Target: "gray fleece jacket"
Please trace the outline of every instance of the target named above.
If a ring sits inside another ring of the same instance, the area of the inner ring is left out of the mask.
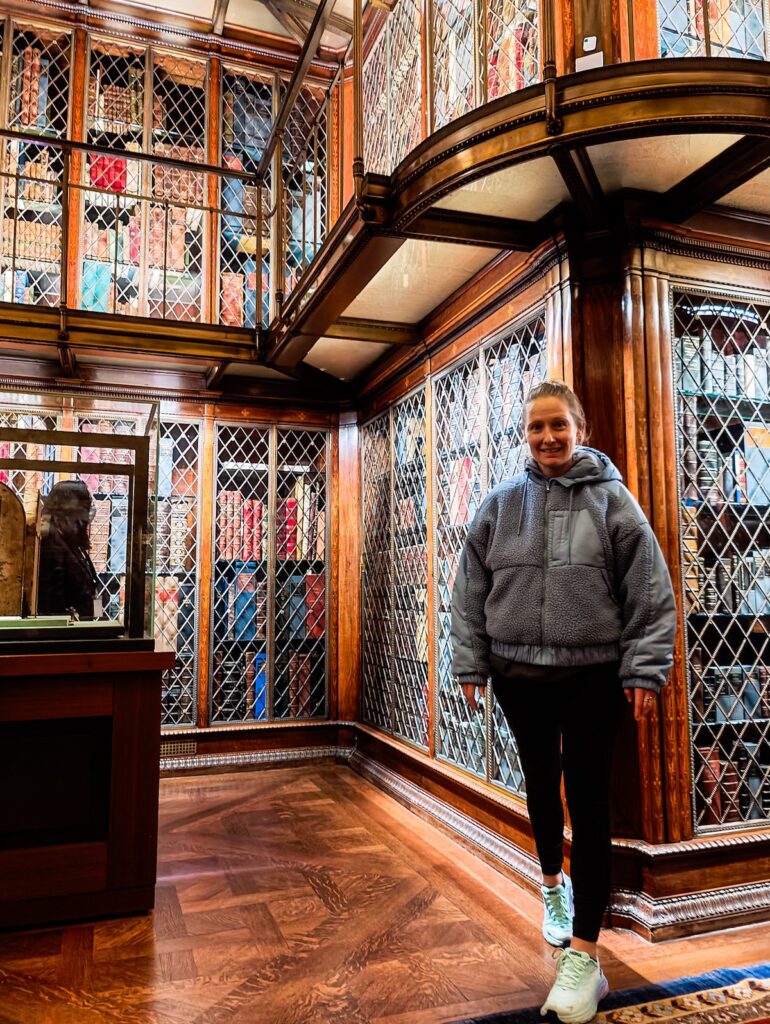
[[[455,579],[452,602],[453,671],[461,683],[485,684],[490,673],[489,653],[513,661],[546,666],[579,666],[619,661],[622,685],[660,691],[672,666],[676,623],[675,600],[667,567],[652,529],[612,462],[601,452],[578,445],[573,466],[563,477],[546,479],[533,459],[528,459],[525,471],[489,492],[470,528]]]

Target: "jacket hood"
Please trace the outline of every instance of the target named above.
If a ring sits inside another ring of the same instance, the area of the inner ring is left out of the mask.
[[[613,480],[622,481],[622,476],[608,456],[598,450],[585,446],[576,446],[573,463],[569,470],[560,477],[551,478],[557,480],[562,485],[569,488],[578,485],[605,482]],[[525,471],[535,479],[544,481],[547,479],[536,461],[530,457],[525,464]]]

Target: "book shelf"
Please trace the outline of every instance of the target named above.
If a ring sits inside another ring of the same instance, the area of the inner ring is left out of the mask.
[[[198,597],[199,548],[198,529],[200,499],[200,426],[195,422],[172,421],[164,419],[160,425],[156,530],[155,635],[177,654],[175,668],[163,674],[161,727],[189,726],[196,724],[198,707],[198,648],[199,642]]]
[[[284,286],[287,295],[291,292],[305,269],[314,257],[326,236],[329,212],[328,195],[328,144],[329,108],[327,91],[306,85],[301,91],[287,121],[282,156],[284,199],[283,211],[286,264]]]
[[[715,295],[674,292],[674,381],[677,402],[682,575],[690,702],[695,827],[698,833],[753,826],[770,818],[770,536],[770,309]]]
[[[362,468],[364,552],[364,614],[363,709],[364,719],[424,749],[428,744],[427,487],[426,414],[424,388],[395,404],[388,412],[369,423],[362,430]]]
[[[433,129],[438,130],[478,106],[476,62],[474,55],[475,43],[474,23],[477,16],[474,0],[433,0],[431,5],[433,49]]]
[[[327,594],[326,565],[326,497],[327,435],[321,431],[279,429],[277,433],[276,526],[274,534],[275,584],[275,627],[274,632],[275,672],[273,714],[278,719],[314,717],[326,715],[326,683],[327,671],[326,616]]]
[[[258,211],[259,194],[256,186],[235,178],[222,178],[220,203],[223,214],[220,219],[220,322],[232,326],[256,327],[258,317],[266,324],[269,320],[270,272],[269,212],[270,189],[266,188],[262,201],[261,234],[259,238]],[[274,83],[273,78],[235,68],[224,68],[222,79],[222,162],[225,167],[256,174],[274,119]],[[258,302],[258,262],[262,258],[261,298]]]
[[[2,166],[0,236],[0,301],[53,306],[59,304],[61,288],[62,188],[63,161],[60,152],[42,144],[11,138],[0,143]],[[19,132],[61,138],[67,136],[72,42],[68,31],[33,26],[24,22],[8,21],[2,51],[9,54],[7,127]]]
[[[390,15],[368,55],[363,69],[365,165],[368,171],[389,174],[422,139],[421,38],[422,8],[415,0],[401,0]]]
[[[479,352],[437,379],[434,388],[436,529],[435,543],[436,563],[436,741],[437,755],[479,776],[517,792],[522,792],[523,780],[514,741],[490,690],[477,713],[472,711],[451,673],[452,656],[450,637],[452,588],[467,530],[488,490],[522,470],[527,452],[522,429],[523,400],[532,387],[546,376],[547,365],[544,317],[538,315],[484,346]]]
[[[215,518],[212,625],[211,723],[218,724],[318,717],[327,714],[326,615],[327,589],[326,566],[327,540],[326,513],[328,436],[325,431],[261,428],[220,423],[216,427]]]

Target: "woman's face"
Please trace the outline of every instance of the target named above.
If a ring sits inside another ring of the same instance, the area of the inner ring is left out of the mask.
[[[565,400],[555,396],[543,396],[533,400],[526,409],[525,432],[530,451],[545,476],[550,477],[560,476],[571,467],[576,444],[581,441],[578,425]]]

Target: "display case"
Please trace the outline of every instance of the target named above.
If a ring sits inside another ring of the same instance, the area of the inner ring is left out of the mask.
[[[153,589],[156,501],[158,409],[154,402],[123,402],[59,393],[24,393],[0,389],[0,644],[4,653],[17,649],[43,651],[67,648],[74,641],[98,650],[119,643],[125,650],[153,648]]]

